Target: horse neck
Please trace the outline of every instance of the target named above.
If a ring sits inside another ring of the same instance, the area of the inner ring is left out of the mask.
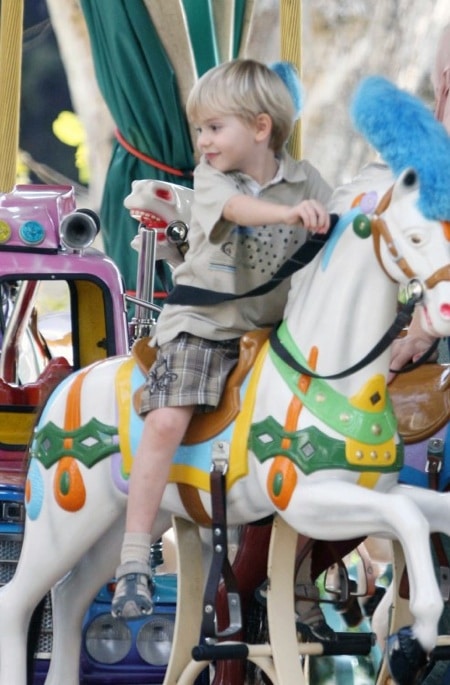
[[[319,254],[312,263],[293,276],[285,317],[288,328],[303,356],[307,359],[314,346],[318,351],[316,371],[323,375],[331,375],[347,369],[362,359],[379,341],[395,318],[398,286],[387,277],[377,262],[371,239],[362,240],[353,235],[349,227],[340,238],[325,269],[322,262],[323,254]],[[352,375],[330,382],[335,389],[348,396],[358,391],[367,380],[376,374],[388,375],[390,351],[388,350],[370,364]]]

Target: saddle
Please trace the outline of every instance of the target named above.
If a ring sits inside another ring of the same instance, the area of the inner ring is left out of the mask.
[[[406,444],[419,442],[431,437],[450,420],[450,364],[426,363],[416,368],[410,372],[397,375],[389,386],[389,391],[393,404],[398,423],[398,431]]]
[[[240,388],[246,376],[251,369],[260,349],[270,334],[270,328],[264,328],[248,332],[241,337],[239,359],[237,364],[229,375],[220,403],[214,411],[203,414],[194,414],[189,425],[183,440],[183,445],[191,445],[209,440],[222,432],[236,417],[240,409]],[[131,353],[142,372],[146,375],[156,356],[157,348],[149,346],[149,338],[145,337],[137,340],[132,346]],[[133,406],[139,413],[140,397],[143,389],[142,385],[133,395]]]

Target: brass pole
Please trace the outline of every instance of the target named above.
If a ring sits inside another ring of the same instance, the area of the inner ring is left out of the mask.
[[[281,59],[293,63],[297,68],[300,75],[301,75],[301,12],[301,0],[280,0],[280,5]],[[299,119],[296,123],[288,144],[289,151],[294,158],[300,159],[301,155],[301,124]]]
[[[14,189],[16,178],[17,156],[19,145],[20,98],[21,82],[22,48],[23,26],[23,0],[1,0],[0,31],[0,91],[2,99],[2,105],[0,109],[0,192],[7,193]]]

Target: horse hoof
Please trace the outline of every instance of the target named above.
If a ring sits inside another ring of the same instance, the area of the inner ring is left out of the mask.
[[[411,627],[405,627],[389,637],[387,643],[387,661],[389,670],[392,677],[397,685],[413,685],[419,681],[419,677],[426,667],[427,661],[427,656],[417,639],[413,635]]]

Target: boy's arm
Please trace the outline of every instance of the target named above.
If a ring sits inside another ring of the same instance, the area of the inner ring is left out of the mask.
[[[254,226],[282,223],[289,225],[301,225],[309,231],[326,232],[329,227],[329,216],[326,208],[319,202],[315,200],[305,200],[294,206],[284,205],[266,201],[262,199],[242,194],[238,194],[230,198],[224,205],[222,215],[225,220],[241,225]]]

